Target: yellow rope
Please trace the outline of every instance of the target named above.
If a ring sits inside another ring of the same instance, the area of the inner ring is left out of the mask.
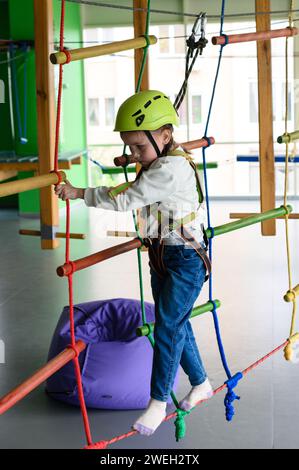
[[[285,120],[285,134],[288,134],[288,120],[289,106],[288,102],[289,86],[289,67],[288,58],[289,60],[288,38],[286,38],[285,58],[286,82],[285,101],[286,99]],[[291,255],[290,247],[289,232],[289,216],[290,215],[286,214],[285,219],[285,225],[286,243],[287,255],[288,275],[289,287],[289,291],[292,291],[293,287],[292,280]],[[288,193],[289,171],[289,144],[287,141],[286,146],[285,171],[284,200],[284,205],[286,206],[288,202]],[[297,306],[296,297],[295,295],[293,301],[292,316],[290,332],[290,337],[294,336],[296,315]],[[293,13],[292,11],[294,7],[294,0],[290,0],[289,21],[289,27],[292,27],[294,22]],[[294,146],[294,151],[296,148]]]

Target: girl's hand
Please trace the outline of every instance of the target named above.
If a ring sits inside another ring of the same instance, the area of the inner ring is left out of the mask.
[[[58,197],[64,201],[68,199],[69,200],[73,200],[81,198],[83,199],[84,197],[84,189],[78,188],[73,187],[70,182],[66,180],[65,184],[60,184],[55,187],[55,192]]]

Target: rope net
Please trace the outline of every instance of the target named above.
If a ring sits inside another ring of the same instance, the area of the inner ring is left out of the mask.
[[[113,444],[119,441],[136,435],[137,431],[132,430],[126,433],[108,440],[93,442],[88,415],[84,398],[82,380],[76,345],[74,317],[73,288],[73,270],[68,275],[68,283],[71,342],[70,347],[76,352],[76,356],[73,360],[78,391],[80,406],[87,444],[84,449],[104,449]],[[219,387],[214,391],[214,396],[228,387],[228,393],[226,397],[230,394],[237,398],[233,393],[233,389],[241,377],[259,365],[274,354],[287,346],[289,339],[281,345],[257,361],[242,372],[232,376],[227,364],[220,334],[220,330],[216,310],[216,306],[214,303],[213,315],[216,333],[221,359],[228,378],[228,381]],[[59,76],[56,125],[55,138],[55,147],[54,172],[59,174],[58,167],[58,156],[62,101],[63,79],[63,70],[64,64],[59,65]],[[72,263],[70,260],[70,225],[71,221],[70,208],[70,202],[66,199],[66,230],[65,263]],[[219,57],[205,132],[205,136],[207,136],[220,68],[224,44],[220,48]],[[147,324],[145,313],[141,258],[141,249],[137,249],[138,257],[139,279],[140,288],[141,306],[143,324]],[[65,5],[67,0],[61,0],[61,7],[60,34],[60,51],[64,53]],[[176,418],[177,426],[182,426],[182,421],[187,413],[183,413],[178,408],[178,401],[172,392],[172,398],[177,410],[166,417],[164,421]],[[212,232],[209,203],[209,196],[207,180],[207,167],[204,147],[203,152],[205,183],[209,227]],[[136,93],[140,90],[142,78],[146,62],[149,44],[144,49],[143,59],[137,84]],[[225,0],[222,0],[220,34],[223,35],[225,4]],[[148,37],[150,16],[150,0],[148,1],[147,15],[145,37]],[[209,292],[210,301],[213,302],[212,276],[210,277]],[[139,238],[143,242],[139,234],[138,225],[134,211],[133,214],[135,228]],[[154,340],[151,332],[148,336],[150,342],[154,347]],[[212,239],[211,238],[209,244],[210,256],[212,260]],[[207,400],[202,400],[196,404],[193,410],[202,403]],[[128,180],[128,175],[125,167],[124,171],[127,182]],[[229,403],[230,410],[232,408],[231,401]],[[285,206],[287,201],[285,194]],[[292,20],[290,14],[290,25]],[[286,216],[286,227],[288,218]],[[286,166],[288,160],[286,157]]]

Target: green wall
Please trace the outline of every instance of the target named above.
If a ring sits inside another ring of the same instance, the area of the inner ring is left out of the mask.
[[[75,62],[64,67],[64,84],[60,147],[60,152],[82,150],[86,148],[86,131],[84,85],[84,75],[83,62]],[[13,150],[19,155],[38,155],[37,133],[35,62],[34,47],[29,53],[27,69],[27,98],[28,104],[27,129],[28,143],[24,145],[19,143],[17,122],[14,118],[15,139],[12,138],[10,129],[11,125],[9,113],[9,102],[0,108],[1,127],[0,132],[0,150]],[[1,37],[9,37],[15,40],[21,39],[34,40],[34,0],[10,0],[6,3],[0,1],[0,17]],[[65,38],[68,43],[66,47],[72,47],[71,40],[77,43],[82,40],[80,9],[79,5],[67,3],[66,7],[65,30]],[[19,209],[21,214],[39,214],[39,191],[35,190],[18,195]],[[75,165],[72,170],[68,171],[68,177],[73,184],[83,187],[87,185],[87,163],[84,158],[82,165]],[[16,61],[18,87],[20,100],[21,116],[23,116],[24,92],[24,62],[21,58]],[[61,2],[57,0],[53,0],[54,16],[54,42],[59,44],[60,11]],[[7,65],[0,66],[0,79],[4,80],[8,90],[8,84]],[[58,67],[54,67],[56,94],[58,83]],[[18,174],[21,179],[32,176],[32,173],[24,172]]]

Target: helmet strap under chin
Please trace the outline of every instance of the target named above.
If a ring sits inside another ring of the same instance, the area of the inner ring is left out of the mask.
[[[149,140],[153,146],[156,152],[158,158],[162,157],[161,151],[160,150],[151,132],[149,131],[144,131]]]

